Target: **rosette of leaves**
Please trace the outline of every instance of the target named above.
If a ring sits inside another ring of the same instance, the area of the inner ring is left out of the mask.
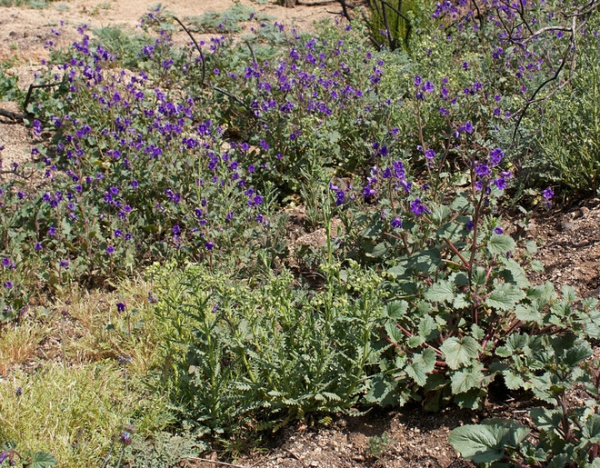
[[[382,323],[383,340],[379,344],[382,358],[380,372],[373,380],[367,401],[383,405],[401,405],[412,399],[422,402],[426,409],[435,410],[452,400],[463,408],[480,408],[485,398],[489,385],[500,375],[509,390],[531,390],[539,398],[551,401],[575,379],[580,378],[579,364],[591,354],[586,338],[600,338],[600,317],[594,301],[579,301],[570,289],[564,289],[561,300],[551,284],[533,286],[528,281],[524,269],[516,261],[506,258],[505,251],[514,249],[514,241],[507,236],[493,234],[475,256],[486,262],[473,267],[471,272],[458,270],[456,258],[448,258],[443,251],[435,248],[418,252],[390,270],[392,289],[399,298],[386,306]],[[542,375],[536,372],[546,365],[548,372]]]
[[[506,461],[521,466],[544,467],[583,466],[598,466],[600,462],[600,416],[598,412],[598,389],[600,381],[597,361],[589,362],[592,352],[590,343],[568,332],[560,336],[513,334],[496,353],[507,357],[510,363],[503,366],[507,384],[512,388],[518,387],[530,389],[536,397],[544,402],[546,406],[534,408],[529,412],[533,430],[512,420],[486,419],[480,424],[463,426],[453,430],[449,438],[450,442],[464,457],[487,466],[505,466]],[[579,396],[574,399],[572,393],[576,388]],[[536,436],[528,437],[531,432]]]

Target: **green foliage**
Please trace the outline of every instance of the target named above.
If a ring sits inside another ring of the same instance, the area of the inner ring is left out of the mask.
[[[600,417],[598,413],[598,363],[594,361],[592,370],[589,364],[581,365],[582,361],[592,354],[587,343],[575,343],[568,338],[554,340],[554,356],[542,363],[542,355],[536,365],[532,363],[530,370],[537,369],[538,376],[530,378],[534,388],[541,383],[541,388],[534,390],[536,394],[551,403],[545,407],[531,409],[529,414],[534,428],[535,438],[527,437],[532,430],[510,420],[485,420],[480,424],[463,426],[453,430],[450,435],[449,441],[462,456],[484,466],[499,467],[508,462],[522,466],[562,467],[566,465],[584,467],[597,465],[600,446]],[[585,389],[587,399],[583,403],[573,404],[569,392]],[[533,354],[549,354],[539,346],[538,351],[530,350]]]
[[[551,99],[546,107],[538,143],[541,156],[529,162],[534,172],[553,180],[577,194],[594,194],[600,185],[600,66],[595,58],[598,47],[598,38],[590,37],[583,45],[578,65],[571,82],[556,96]]]
[[[415,0],[383,1],[385,0],[369,0],[369,13],[365,20],[371,42],[377,47],[387,47],[393,51],[401,47],[408,51],[410,48],[410,39],[414,27],[412,19],[419,13],[418,2]]]
[[[161,286],[159,310],[162,317],[174,330],[168,353],[175,366],[170,374],[172,395],[187,422],[212,432],[213,436],[233,434],[248,437],[243,431],[274,430],[296,419],[311,418],[320,414],[346,411],[353,407],[364,390],[368,365],[373,363],[376,354],[371,345],[381,305],[377,276],[363,272],[356,266],[338,272],[339,265],[332,265],[323,271],[330,279],[328,287],[319,293],[292,289],[293,278],[285,273],[267,276],[252,287],[227,275],[211,273],[201,266],[189,266],[182,273],[166,268],[153,269]]]
[[[125,67],[130,70],[135,70],[144,69],[144,61],[140,59],[140,52],[150,39],[147,35],[136,35],[126,32],[122,28],[115,26],[105,26],[105,27],[94,29],[93,32],[95,36],[95,42],[112,53],[119,61]]]
[[[231,8],[221,13],[211,12],[204,13],[201,18],[195,17],[185,18],[191,25],[193,31],[201,33],[239,33],[242,29],[242,25],[240,24],[254,19],[257,15],[254,8],[236,2]],[[258,15],[261,19],[265,19],[262,15]]]
[[[23,94],[18,85],[18,77],[14,74],[9,74],[7,71],[12,67],[13,63],[12,61],[2,61],[0,64],[0,101],[19,101],[23,98]]]
[[[166,432],[157,432],[147,439],[143,439],[139,437],[134,437],[131,445],[131,449],[126,459],[130,463],[148,468],[159,468],[167,466],[175,466],[184,459],[197,457],[199,453],[206,451],[209,447],[207,444],[190,434],[183,432],[180,434],[174,434]]]
[[[368,443],[368,452],[371,457],[378,459],[382,457],[390,448],[393,443],[393,439],[386,433],[384,433],[380,436],[374,436],[369,438]]]
[[[0,0],[0,6],[5,7],[26,7],[36,9],[42,9],[50,6],[48,5],[58,0]]]
[[[124,424],[135,423],[142,434],[148,433],[160,418],[160,413],[166,411],[159,399],[141,393],[143,386],[134,380],[128,382],[121,377],[122,369],[110,363],[98,363],[94,365],[72,368],[56,365],[47,365],[31,376],[18,371],[11,379],[0,382],[0,444],[9,444],[21,453],[48,452],[53,454],[62,466],[95,465],[107,452],[113,436]],[[22,390],[16,391],[19,386]]]
[[[12,444],[6,444],[5,450],[0,453],[0,466],[4,466],[6,461],[8,466],[12,466],[34,468],[50,468],[57,465],[57,461],[54,456],[46,452],[25,452],[21,453],[12,448]]]

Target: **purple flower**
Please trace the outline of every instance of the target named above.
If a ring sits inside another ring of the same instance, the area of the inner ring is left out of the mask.
[[[212,251],[214,246],[213,242],[207,241],[204,245],[207,250]]]
[[[421,201],[418,197],[417,199],[410,203],[410,208],[413,213],[417,216],[419,216],[424,213],[429,211],[428,210],[425,205],[423,205]]]
[[[503,234],[504,231],[503,230],[501,227],[497,227],[493,229],[494,234],[501,235],[499,234]]]
[[[425,157],[428,159],[432,159],[435,158],[436,154],[434,150],[432,149],[428,149],[425,153]]]
[[[120,314],[126,310],[126,306],[125,303],[121,302],[119,302],[116,304],[117,310]]]
[[[106,253],[110,255],[111,255],[115,252],[115,248],[111,245],[109,245],[106,249]]]
[[[12,289],[13,287],[13,283],[11,281],[7,281],[4,283],[4,287],[7,289]]]
[[[255,205],[261,205],[263,202],[263,197],[259,195],[256,195],[253,200]]]
[[[172,229],[173,234],[177,236],[178,235],[181,233],[181,229],[179,225],[174,225]]]
[[[70,263],[68,259],[64,259],[59,262],[59,266],[62,268],[67,269],[69,268],[69,263]]]
[[[471,220],[470,220],[466,222],[465,227],[468,231],[472,231],[474,229],[475,225],[473,221]]]
[[[126,431],[125,431],[121,433],[120,437],[120,441],[123,445],[128,446],[132,444],[132,437],[130,433]]]
[[[3,267],[9,267],[11,264],[12,263],[10,259],[6,257],[4,257],[1,262]]]
[[[496,179],[495,178],[494,183],[499,190],[505,190],[507,186],[507,183],[505,178],[504,177],[500,177]]]
[[[499,164],[503,158],[504,156],[502,149],[498,148],[496,148],[490,151],[490,153],[491,161],[493,166],[495,166]]]
[[[433,92],[434,90],[434,85],[429,81],[428,81],[422,86],[422,90],[426,92]]]
[[[488,165],[486,164],[481,163],[476,165],[475,170],[476,174],[480,177],[484,177],[490,174],[490,169]]]
[[[545,199],[550,200],[554,195],[554,194],[553,190],[549,187],[543,191],[542,194],[542,195]]]
[[[40,242],[36,242],[34,248],[37,251],[43,250],[41,249],[43,248],[41,243]]]
[[[397,229],[401,228],[402,226],[402,221],[397,217],[396,217],[391,221],[390,225],[391,223],[392,228]]]
[[[417,75],[414,78],[414,85],[416,86],[420,86],[422,82],[422,80],[421,76]]]
[[[53,236],[55,235],[57,231],[55,227],[53,226],[51,226],[48,230],[47,232],[49,236]]]

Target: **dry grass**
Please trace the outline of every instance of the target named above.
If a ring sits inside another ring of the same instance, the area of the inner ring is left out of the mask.
[[[4,377],[8,376],[10,372],[18,366],[28,363],[35,357],[37,347],[47,332],[47,327],[34,323],[11,326],[0,331],[0,375]]]

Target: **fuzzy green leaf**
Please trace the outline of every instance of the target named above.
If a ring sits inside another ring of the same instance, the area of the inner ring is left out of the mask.
[[[512,259],[504,259],[503,261],[505,269],[501,272],[501,276],[507,281],[513,283],[522,288],[527,288],[530,284],[524,269],[523,269],[519,263]]]
[[[435,367],[436,357],[435,353],[431,348],[426,348],[419,354],[414,355],[411,363],[405,369],[408,375],[420,386],[424,386],[426,383],[428,375]]]
[[[454,309],[464,309],[470,306],[470,302],[467,299],[467,298],[466,294],[460,293],[458,294],[457,294],[454,300],[452,305]]]
[[[487,245],[488,251],[493,255],[503,255],[514,250],[515,248],[515,243],[513,239],[506,235],[492,235]]]
[[[489,463],[501,459],[504,455],[506,447],[518,447],[530,432],[529,429],[512,421],[506,421],[495,419],[484,420],[480,425],[466,425],[453,430],[450,434],[449,441],[454,448],[464,457],[469,459],[477,463]]]
[[[596,443],[600,442],[600,415],[592,414],[587,420],[585,424],[582,429],[582,435],[588,443]]]
[[[495,288],[486,300],[486,304],[491,307],[494,308],[507,311],[513,309],[518,302],[525,297],[525,293],[519,288],[513,285],[504,283],[496,286]]]
[[[429,287],[425,293],[425,298],[430,301],[435,302],[445,302],[452,303],[455,294],[453,284],[446,280],[441,280]]]
[[[431,339],[438,334],[436,324],[434,320],[431,316],[427,315],[421,319],[418,326],[419,332],[419,336],[425,339]]]
[[[483,379],[483,374],[481,370],[482,366],[479,362],[475,366],[464,369],[453,374],[451,378],[451,388],[453,394],[459,394],[464,393],[474,388],[480,387]]]
[[[534,322],[540,324],[542,320],[542,316],[540,312],[534,309],[533,307],[529,306],[518,305],[515,309],[515,314],[516,318],[524,322]]]
[[[448,439],[450,443],[463,457],[471,460],[477,463],[489,463],[501,459],[504,455],[504,447],[500,444],[498,431],[492,427],[481,425],[465,425],[453,430],[450,434]]]
[[[401,342],[405,339],[405,334],[398,328],[396,323],[392,322],[387,322],[385,325],[385,329],[388,335],[392,342],[397,343]]]
[[[30,466],[30,468],[48,468],[56,466],[58,462],[54,456],[46,452],[37,452],[33,454]]]
[[[523,379],[517,374],[509,370],[503,372],[506,387],[510,390],[516,390],[523,387],[525,383]]]
[[[478,358],[481,348],[478,342],[471,337],[466,336],[461,339],[454,337],[445,340],[440,349],[443,353],[446,361],[449,367],[454,370],[458,369],[467,365]]]
[[[387,304],[384,308],[382,314],[383,316],[395,319],[400,318],[404,316],[408,308],[408,302],[401,300],[397,300]]]

